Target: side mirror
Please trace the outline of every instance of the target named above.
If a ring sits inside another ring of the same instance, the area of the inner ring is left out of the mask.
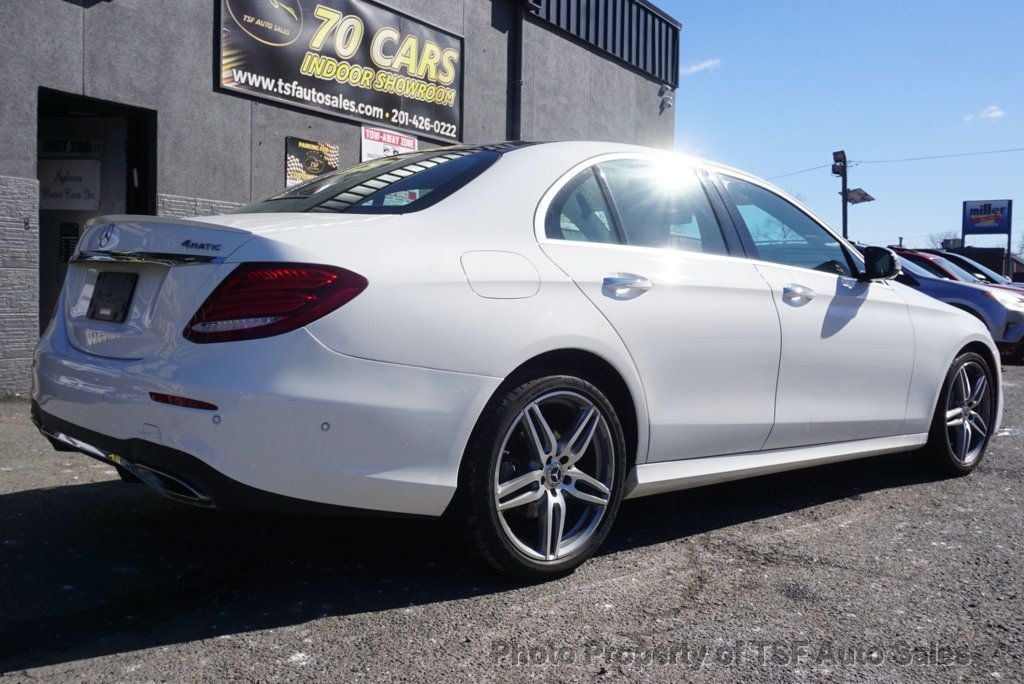
[[[860,280],[865,281],[884,280],[896,277],[901,271],[902,267],[898,255],[888,248],[873,246],[864,247],[862,252],[865,262],[864,272],[860,275]]]

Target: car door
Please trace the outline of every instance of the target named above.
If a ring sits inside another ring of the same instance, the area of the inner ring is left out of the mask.
[[[610,322],[630,352],[643,382],[650,419],[649,462],[760,450],[772,426],[780,344],[779,322],[768,286],[750,261],[733,255],[696,170],[647,158],[618,158],[579,169],[541,203],[538,231],[542,249],[578,286]]]
[[[843,243],[823,225],[793,203],[752,180],[721,173],[720,183],[749,253],[757,259],[756,266],[772,289],[782,327],[782,347],[774,427],[764,448],[771,449],[899,435],[904,419],[914,360],[914,334],[908,306],[888,282],[863,282],[856,279],[857,263]]]

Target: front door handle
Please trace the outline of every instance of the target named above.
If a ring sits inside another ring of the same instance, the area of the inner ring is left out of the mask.
[[[602,294],[615,300],[629,300],[639,296],[653,287],[653,283],[647,278],[633,274],[623,273],[616,273],[603,278]]]
[[[802,305],[807,303],[814,298],[817,294],[810,288],[802,285],[790,283],[782,287],[782,296],[784,301],[797,305]]]

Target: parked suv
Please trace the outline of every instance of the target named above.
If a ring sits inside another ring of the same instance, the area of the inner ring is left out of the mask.
[[[1024,289],[1024,283],[1015,283],[1005,276],[964,255],[935,249],[922,249],[917,251],[942,257],[958,266],[976,278],[989,284],[1012,287],[1016,289]]]

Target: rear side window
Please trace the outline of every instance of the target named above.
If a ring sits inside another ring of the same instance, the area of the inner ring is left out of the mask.
[[[450,148],[419,152],[374,160],[320,177],[269,198],[238,209],[235,213],[296,212],[368,213],[398,214],[416,211],[429,207],[465,186],[493,164],[502,155],[498,150],[478,148]]]
[[[611,212],[593,168],[589,168],[575,177],[561,189],[550,206],[545,221],[545,233],[548,238],[601,243],[618,243],[619,239],[615,231]]]
[[[726,243],[702,184],[693,169],[682,165],[644,160],[621,160],[602,163],[598,167],[606,183],[618,214],[626,243],[632,245],[722,254],[727,254]]]

